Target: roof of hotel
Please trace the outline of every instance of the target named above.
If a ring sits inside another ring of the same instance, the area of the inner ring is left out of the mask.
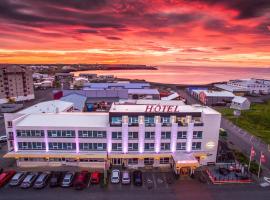
[[[70,94],[59,99],[62,101],[69,102],[70,102],[74,104],[74,108],[80,111],[83,111],[87,97],[84,96],[79,94],[73,93],[74,94]]]
[[[85,113],[71,112],[67,112],[65,113],[43,113],[26,115],[19,123],[18,121],[17,127],[41,127],[39,126],[46,127],[67,127],[71,128],[78,127],[84,128],[91,127],[105,127],[108,125],[109,121],[109,117],[108,113]]]
[[[141,99],[136,100],[132,99],[128,99],[130,100],[125,100],[120,103],[126,104],[130,104],[147,105],[157,105],[155,104],[164,105],[185,105],[185,103],[183,101],[179,100],[157,100]]]
[[[156,89],[128,89],[128,94],[155,94],[159,95],[159,91]]]
[[[18,113],[23,114],[41,113],[50,113],[63,112],[72,107],[73,105],[73,103],[59,100],[51,100],[53,101],[48,101],[39,103],[25,109],[18,112]]]
[[[248,100],[246,97],[236,96],[232,99],[232,102],[241,103],[246,102],[244,101]]]
[[[112,113],[146,113],[147,107],[148,105],[136,105],[113,103],[109,112]],[[213,109],[209,107],[200,105],[199,104],[197,105],[174,105],[177,106],[177,113],[195,113],[202,112],[208,114],[219,114],[218,112]],[[159,113],[157,112],[151,112],[154,113]],[[156,106],[152,104],[151,104],[151,105]],[[163,106],[165,105],[160,105]],[[157,105],[159,104],[155,104]],[[175,109],[174,107],[173,109]],[[151,113],[150,111],[149,113]]]

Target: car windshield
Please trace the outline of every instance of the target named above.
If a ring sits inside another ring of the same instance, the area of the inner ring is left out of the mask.
[[[24,173],[17,173],[12,179],[12,180],[16,180],[20,178],[23,174]]]

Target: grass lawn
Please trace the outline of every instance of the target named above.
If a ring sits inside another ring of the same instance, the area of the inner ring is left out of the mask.
[[[217,108],[218,111],[222,113],[223,117],[224,116],[238,126],[252,134],[260,138],[267,143],[270,144],[270,101],[266,102],[268,103],[260,104],[252,104],[250,110],[244,111],[241,112],[241,116],[237,119],[238,118],[233,115],[233,110],[229,108]]]

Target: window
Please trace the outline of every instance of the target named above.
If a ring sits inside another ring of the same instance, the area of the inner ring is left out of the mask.
[[[154,149],[155,144],[153,143],[145,143],[145,149],[144,147],[145,151],[153,151]]]
[[[75,131],[73,130],[48,130],[48,137],[53,138],[75,138]]]
[[[18,149],[21,150],[45,150],[45,143],[43,142],[18,142]]]
[[[145,132],[145,139],[154,139],[155,137],[155,132]]]
[[[177,139],[186,139],[187,137],[187,132],[185,131],[179,131],[177,134]]]
[[[128,164],[131,165],[137,165],[138,163],[138,158],[131,158],[129,159],[128,160]]]
[[[144,120],[145,122],[145,126],[151,126],[155,124],[155,120],[154,117],[152,117],[146,116]]]
[[[176,149],[177,150],[185,150],[186,148],[186,143],[184,142],[179,142],[178,144],[177,142]]]
[[[106,131],[85,131],[79,130],[78,133],[78,137],[81,138],[106,138]]]
[[[161,150],[170,150],[170,143],[161,143]]]
[[[107,146],[107,144],[105,143],[80,143],[79,145],[79,149],[83,151],[102,151],[106,150]]]
[[[202,139],[202,131],[193,131],[193,139]]]
[[[164,158],[160,158],[160,164],[169,164],[170,161],[169,157],[162,157]]]
[[[16,133],[17,137],[44,137],[44,130],[16,130]]]
[[[153,165],[154,163],[154,158],[144,158],[144,164],[147,165]]]
[[[112,124],[121,125],[122,123],[122,117],[113,117],[112,116],[111,121]]]
[[[128,118],[129,122],[129,125],[134,125],[138,124],[138,116],[134,117],[136,116],[133,116]]]
[[[128,138],[131,139],[138,139],[138,132],[128,132]]]
[[[171,119],[170,121],[170,117],[161,117],[161,123],[170,123]]]
[[[161,132],[161,139],[170,139],[171,137],[171,132]]]
[[[112,139],[122,139],[122,132],[112,132]]]
[[[131,151],[138,151],[138,143],[128,143],[128,150]]]
[[[115,151],[121,151],[122,149],[122,143],[112,143],[112,150]]]
[[[74,143],[68,143],[54,142],[50,142],[49,145],[49,150],[75,150],[76,148],[76,144]]]
[[[7,124],[8,124],[8,128],[12,128],[12,121],[8,121]]]
[[[192,142],[192,150],[200,150],[201,148],[201,142]]]

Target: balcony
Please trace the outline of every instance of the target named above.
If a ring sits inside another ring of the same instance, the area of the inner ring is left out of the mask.
[[[135,127],[139,126],[139,125],[138,121],[137,123],[133,122],[134,123],[128,123],[128,126]]]
[[[173,125],[170,123],[162,123],[162,126],[165,127],[171,127]]]
[[[122,122],[112,122],[111,121],[110,126],[115,127],[121,127],[122,126]]]
[[[145,127],[155,127],[155,123],[145,123]]]
[[[198,121],[194,121],[194,126],[203,126],[205,124],[202,122]]]

